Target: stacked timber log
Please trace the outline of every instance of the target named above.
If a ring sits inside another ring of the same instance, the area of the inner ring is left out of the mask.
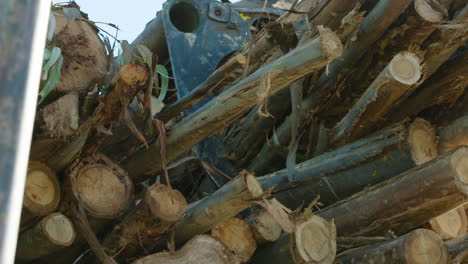
[[[27,174],[17,249],[17,263],[101,263],[170,264],[311,263],[461,263],[468,258],[467,238],[468,224],[468,4],[463,0],[320,0],[295,2],[276,20],[262,25],[245,45],[227,58],[196,90],[177,100],[174,78],[157,70],[170,66],[165,40],[155,35],[148,41],[158,17],[148,24],[144,32],[130,46],[122,41],[122,53],[116,61],[109,41],[75,3],[53,6],[51,36],[48,40],[49,60],[44,63],[44,77],[53,66],[50,58],[61,55],[60,74],[50,92],[47,79],[42,84]],[[231,163],[235,176],[227,175],[213,164],[200,160],[192,149],[199,141],[214,134],[219,135],[227,153],[203,153]],[[190,114],[186,110],[203,100],[205,105]],[[265,1],[239,1],[262,7]],[[277,1],[267,1],[269,6],[275,6]]]

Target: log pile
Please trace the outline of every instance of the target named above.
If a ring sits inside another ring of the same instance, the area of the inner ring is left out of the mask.
[[[54,32],[47,44],[61,50],[62,65],[60,79],[38,106],[29,163],[17,249],[17,263],[132,263],[137,264],[260,263],[461,263],[467,258],[468,143],[468,3],[458,0],[321,0],[296,2],[285,14],[263,26],[240,50],[228,57],[195,91],[178,100],[173,79],[163,90],[164,74],[155,70],[167,61],[158,61],[159,51],[153,47],[131,46],[121,62],[115,59],[109,40],[99,36],[100,30],[75,3],[53,6]],[[203,139],[216,133],[227,152],[217,157],[232,165],[235,176],[227,175],[213,164],[199,160],[192,149]],[[203,107],[189,115],[186,110],[208,97]],[[295,42],[280,36],[295,34]],[[164,50],[165,44],[153,44]]]

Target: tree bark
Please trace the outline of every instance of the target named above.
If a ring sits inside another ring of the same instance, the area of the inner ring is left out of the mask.
[[[60,201],[61,195],[60,186],[56,175],[49,167],[42,163],[35,161],[30,161],[28,165],[23,202],[23,207],[21,219],[21,224],[22,228],[30,226],[40,219],[40,217],[45,216],[53,212],[57,207]]]
[[[65,216],[59,213],[53,213],[45,217],[32,228],[21,233],[18,239],[17,250],[16,254],[18,259],[27,260],[32,260],[40,257],[45,256],[69,246],[74,242],[75,236],[75,231],[72,222]]]
[[[257,102],[258,96],[259,83],[268,81],[270,94],[274,93],[307,74],[319,70],[340,55],[342,46],[335,34],[323,28],[320,38],[315,39],[256,71],[207,103],[200,109],[173,127],[167,136],[167,161],[171,161],[187,151],[199,141],[234,121]],[[154,172],[162,168],[159,148],[159,144],[153,144],[146,150],[138,151],[122,163],[127,171],[132,173],[132,178],[137,182],[141,181],[143,174]]]
[[[456,256],[467,249],[468,249],[468,235],[464,235],[466,236],[461,237],[446,241],[445,243],[447,246],[449,251],[452,256]]]
[[[286,264],[319,263],[325,264],[329,263],[333,263],[336,253],[336,230],[333,222],[329,222],[315,215],[304,217],[296,226],[296,233],[289,235],[284,235],[274,243],[265,244],[263,248],[258,250],[252,259],[251,263],[255,263],[259,264],[270,263],[274,260],[278,263]]]
[[[117,262],[121,262],[138,257],[140,253],[151,252],[162,235],[168,232],[183,216],[186,207],[186,203],[185,199],[181,193],[163,184],[155,184],[148,188],[144,201],[142,201],[126,215],[122,222],[115,226],[111,232],[105,236],[102,244],[114,257]]]
[[[468,145],[468,114],[465,115],[456,120],[449,125],[440,129],[438,135],[439,133],[439,140],[438,149],[441,154],[446,152],[460,145]]]
[[[57,100],[43,108],[41,113],[44,121],[44,126],[43,130],[45,135],[50,137],[67,138],[73,135],[77,130],[79,126],[79,99],[77,93],[72,92],[61,97]]]
[[[378,76],[349,111],[331,131],[331,141],[336,144],[349,142],[361,137],[368,131],[372,131],[376,123],[392,108],[393,104],[411,88],[420,78],[423,71],[420,60],[416,54],[408,52],[404,52],[396,55]]]
[[[465,203],[468,190],[468,181],[466,172],[468,168],[468,147],[462,146],[429,162],[423,164],[393,178],[355,195],[321,211],[319,215],[326,219],[334,219],[339,233],[345,235],[366,236],[371,235],[384,235],[389,231],[401,234],[426,222],[432,218],[457,207]]]
[[[450,60],[440,67],[440,69],[431,76],[412,94],[388,115],[389,122],[401,120],[407,117],[416,115],[425,109],[437,104],[448,103],[455,102],[463,93],[468,83],[468,66],[466,62],[468,59],[468,52],[466,51]]]
[[[252,230],[248,224],[244,221],[238,218],[229,218],[215,227],[211,231],[211,236],[219,240],[244,263],[248,262],[256,250],[257,246]]]
[[[239,176],[208,197],[195,203],[186,210],[184,218],[175,226],[175,239],[176,245],[181,245],[197,234],[203,234],[227,219],[234,216],[243,210],[253,205],[253,201],[263,195],[263,190],[258,183],[257,179],[253,175],[241,172]]]
[[[346,251],[337,256],[335,264],[354,263],[379,263],[384,264],[389,263],[415,264],[419,263],[436,264],[446,264],[450,263],[450,257],[447,249],[442,240],[432,231],[424,229],[418,229],[398,238],[368,246],[358,248]]]
[[[212,237],[207,235],[197,235],[185,244],[183,248],[175,252],[162,252],[150,255],[133,262],[133,264],[198,264],[202,263],[219,264],[239,264],[242,262],[235,256],[223,244],[223,243]]]
[[[289,208],[295,208],[308,203],[316,196],[320,194],[320,202],[326,205],[330,205],[342,199],[360,191],[369,185],[378,184],[415,166],[412,156],[411,145],[408,141],[409,128],[404,124],[400,124],[381,131],[372,136],[353,142],[334,151],[323,154],[310,160],[297,165],[296,169],[295,178],[291,183],[288,179],[288,173],[286,169],[258,178],[263,188],[267,189],[275,186],[273,196]],[[426,135],[422,138],[430,138],[431,134],[422,129],[418,135]],[[434,144],[437,139],[432,137]]]

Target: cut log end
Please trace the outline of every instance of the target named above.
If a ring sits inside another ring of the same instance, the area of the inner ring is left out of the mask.
[[[433,231],[437,233],[441,238],[445,240],[452,239],[466,235],[467,231],[467,218],[465,210],[463,206],[456,209],[452,210],[433,219],[429,222]]]
[[[430,0],[432,1],[424,0],[415,0],[414,5],[414,7],[417,13],[425,20],[429,22],[439,22],[445,19],[445,15],[443,11],[443,7],[436,1]],[[448,11],[444,9],[445,13]]]
[[[103,164],[89,164],[80,168],[78,173],[72,177],[72,188],[76,199],[83,202],[84,208],[93,216],[97,218],[114,218],[120,215],[128,208],[133,192],[133,186],[131,181],[126,174],[122,174],[108,166]]]
[[[320,24],[317,28],[319,32],[320,36],[320,43],[325,57],[332,59],[332,60],[342,55],[343,50],[343,46],[338,36],[331,30],[321,25]]]
[[[35,216],[41,216],[46,215],[55,210],[60,200],[60,187],[55,173],[46,165],[35,161],[31,161],[28,166],[28,169],[25,187],[25,192],[23,204],[26,209]]]
[[[391,61],[389,65],[389,70],[394,79],[404,84],[411,85],[415,84],[421,77],[422,73],[422,69],[420,61],[420,58],[413,53],[407,52],[403,52],[396,55]]]
[[[176,222],[180,220],[183,216],[185,212],[187,205],[186,201],[184,197],[179,191],[175,190],[168,186],[163,184],[155,184],[149,187],[146,195],[145,200],[153,215],[156,218],[166,222]]]
[[[246,262],[251,258],[255,251],[257,246],[254,237],[253,233],[249,225],[244,221],[238,218],[230,218],[217,226],[211,231],[211,235],[224,243],[224,245],[236,255],[244,262]]]
[[[60,246],[67,247],[71,245],[74,241],[76,236],[75,230],[71,221],[65,216],[60,213],[54,213],[47,216],[42,223],[42,229],[47,238],[54,244]]]
[[[255,239],[259,242],[271,242],[275,241],[279,239],[282,233],[282,227],[267,210],[263,210],[255,216],[255,219],[252,224],[252,228],[254,232]]]
[[[305,221],[297,225],[295,236],[295,242],[298,253],[304,261],[309,262],[332,263],[336,253],[336,228],[333,222],[329,222],[318,216],[312,215]]]
[[[409,128],[408,141],[410,145],[412,158],[415,164],[419,165],[433,159],[437,156],[437,144],[436,133],[434,127],[430,123],[425,120],[420,118],[416,118],[410,126]]]
[[[430,264],[447,263],[448,258],[448,252],[447,248],[443,242],[438,236],[437,234],[429,230],[423,229],[418,229],[409,234],[405,242],[405,257],[406,263],[411,264]]]
[[[244,180],[247,190],[251,193],[254,198],[260,197],[263,193],[264,191],[256,177],[254,175],[244,171],[240,173],[243,174],[244,178]]]

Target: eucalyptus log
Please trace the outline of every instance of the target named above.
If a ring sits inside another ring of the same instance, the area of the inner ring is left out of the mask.
[[[29,226],[39,220],[41,216],[45,216],[55,211],[60,201],[61,194],[60,193],[60,186],[56,174],[45,164],[35,161],[30,161],[28,165],[28,169],[27,173],[24,193],[22,214],[21,219],[21,227]]]
[[[335,95],[337,83],[351,71],[353,66],[375,41],[381,37],[387,29],[398,17],[405,9],[411,1],[405,0],[385,0],[379,2],[366,17],[362,22],[356,34],[356,40],[346,47],[339,59],[333,62],[327,67],[327,71],[323,72],[318,80],[312,84],[313,88],[309,96],[305,97],[300,107],[300,119],[303,120],[307,117],[312,109],[317,113],[326,106],[327,101]],[[268,169],[276,156],[268,143],[265,143],[257,155],[253,162],[249,165],[248,170],[260,175],[269,172]],[[276,130],[277,138],[281,145],[288,145],[291,135],[291,125],[292,117],[288,116]],[[332,1],[330,8],[343,4],[343,1]],[[332,15],[323,13],[325,17]],[[274,142],[272,138],[269,142]]]
[[[217,91],[221,91],[229,86],[229,80],[232,75],[239,77],[240,73],[245,66],[245,60],[239,60],[239,56],[233,56],[219,68],[206,80],[189,94],[176,102],[163,108],[155,117],[166,122],[176,116],[184,110],[194,105],[209,94]],[[309,14],[308,18],[312,19],[311,23],[303,26],[303,31],[313,30],[308,35],[309,38],[317,35],[318,31],[316,27],[320,25],[336,30],[339,26],[342,19],[351,12],[358,2],[362,1],[353,0],[345,1],[333,0],[331,1],[321,1],[319,7],[312,4],[312,2],[306,1],[300,3],[296,6],[296,10],[300,10]],[[271,39],[271,34],[261,33],[247,48],[239,52],[243,58],[247,58],[247,63],[255,63],[270,52],[277,46]],[[133,43],[142,43],[154,48],[158,53],[168,48],[162,46],[164,41],[158,40],[158,34],[150,33],[151,31],[160,32],[158,25],[160,18],[158,17],[147,25],[144,31]],[[287,14],[277,19],[280,24],[290,24],[304,17],[301,15]],[[255,69],[259,67],[250,67]]]
[[[468,114],[465,115],[454,121],[446,127],[441,128],[438,132],[439,138],[439,142],[438,147],[439,153],[444,153],[460,145],[468,145]]]
[[[379,235],[384,235],[388,232],[393,232],[401,234],[423,224],[432,218],[464,204],[468,190],[468,146],[460,146],[454,150],[412,169],[393,178],[341,201],[321,211],[319,215],[326,219],[334,219],[338,232],[342,235],[366,236]]]
[[[251,214],[246,220],[250,225],[253,231],[254,237],[258,244],[261,244],[269,242],[273,242],[279,239],[282,233],[282,227],[268,211],[264,209],[260,209]]]
[[[468,59],[468,52],[466,51],[443,64],[440,68],[423,83],[420,88],[416,90],[398,107],[392,111],[389,116],[390,121],[394,121],[403,119],[409,116],[413,116],[425,109],[438,104],[455,102],[463,93],[468,83],[468,65],[466,62]]]
[[[90,216],[100,219],[114,219],[121,215],[128,209],[133,198],[133,185],[126,172],[113,162],[103,155],[96,155],[88,158],[84,158],[77,164],[71,166],[73,167],[68,175],[67,182],[67,188],[70,192],[69,195],[73,195],[72,200],[79,201]]]
[[[44,218],[33,227],[20,234],[18,239],[16,255],[18,259],[27,260],[32,260],[40,257],[45,256],[69,246],[74,242],[75,236],[75,230],[71,221],[65,216],[59,213],[52,213]]]
[[[101,97],[100,101],[93,114],[89,120],[81,126],[75,136],[70,139],[70,143],[63,146],[57,150],[55,154],[48,158],[47,162],[55,171],[59,171],[63,169],[77,157],[84,148],[86,143],[90,144],[89,148],[93,149],[98,141],[98,136],[93,137],[94,142],[88,142],[88,138],[93,134],[92,128],[96,127],[100,131],[105,133],[110,125],[122,118],[126,119],[126,124],[133,128],[133,122],[127,117],[129,116],[127,107],[133,99],[137,92],[142,89],[148,78],[148,71],[144,66],[133,64],[127,64],[122,66],[118,74],[114,77],[109,86],[110,91],[105,96]],[[135,136],[144,143],[145,140],[141,134],[135,129],[131,130]]]
[[[377,41],[373,45],[365,55],[361,58],[359,67],[354,67],[352,71],[340,85],[339,90],[340,96],[334,96],[326,109],[324,109],[322,116],[328,115],[342,117],[353,103],[356,98],[355,94],[359,94],[365,91],[384,69],[392,59],[395,54],[404,51],[408,51],[415,52],[418,56],[422,58],[419,48],[424,42],[437,28],[437,24],[447,19],[447,11],[444,4],[436,0],[417,0],[412,3],[402,17],[395,23],[396,25],[389,28],[383,36]],[[416,86],[406,88],[407,94],[400,95],[404,97],[416,88]]]
[[[135,264],[199,264],[203,263],[218,264],[239,264],[242,262],[224,246],[222,242],[208,235],[197,235],[188,242],[179,250],[175,252],[162,252],[146,256],[132,263]]]
[[[421,77],[423,71],[420,60],[416,54],[408,52],[403,52],[394,56],[390,62],[371,84],[364,93],[349,111],[331,131],[331,140],[334,144],[349,142],[361,137],[368,131],[373,129],[376,123],[392,108],[393,104],[411,88]]]
[[[442,240],[432,231],[424,229],[417,229],[405,235],[391,240],[376,244],[349,250],[338,255],[335,262],[336,264],[361,263],[379,263],[384,264],[388,263],[417,264],[421,263],[432,264],[446,264],[450,263],[450,256],[446,247]]]
[[[413,145],[434,145],[434,150],[436,141],[435,134],[428,130],[427,126],[413,125],[408,127],[403,122],[392,127],[383,130],[371,136],[346,145],[334,151],[323,154],[305,162],[298,164],[295,168],[295,178],[290,182],[288,178],[288,171],[284,169],[258,178],[261,185],[266,189],[274,187],[273,196],[289,208],[295,208],[311,202],[314,197],[320,194],[320,202],[326,205],[330,205],[363,189],[367,186],[377,184],[397,175],[415,166],[414,158],[426,155],[424,151],[419,151]],[[416,138],[413,143],[408,141],[410,134],[418,135],[419,142]]]
[[[61,49],[64,60],[61,72],[61,76],[60,80],[54,89],[59,92],[66,92],[75,91],[80,93],[84,93],[91,89],[98,82],[103,82],[108,72],[109,66],[109,58],[104,44],[99,36],[96,26],[87,21],[81,20],[81,18],[70,21],[60,10],[59,13],[54,15],[56,22],[54,44]]]
[[[328,101],[334,96],[338,86],[351,72],[360,59],[379,38],[386,32],[388,28],[405,10],[412,1],[406,0],[381,0],[376,5],[366,16],[360,25],[359,29],[355,34],[355,41],[350,42],[344,51],[340,59],[333,62],[328,66],[327,71],[323,72],[317,81],[312,84],[312,90],[310,95],[304,99],[303,108],[308,110],[313,109],[318,113],[326,106]]]
[[[61,97],[57,100],[52,103],[45,106],[41,111],[44,123],[43,129],[46,136],[51,137],[55,137],[64,138],[72,136],[77,130],[79,126],[79,103],[78,96],[75,92],[71,92]]]
[[[160,184],[154,184],[147,189],[144,200],[140,202],[137,206],[128,212],[124,219],[118,224],[113,229],[110,233],[106,235],[102,243],[103,246],[119,263],[130,259],[134,259],[146,251],[150,251],[156,246],[156,242],[176,224],[183,217],[186,206],[186,200],[180,192],[166,185]]]
[[[334,33],[325,28],[321,28],[321,35],[303,46],[299,47],[273,62],[264,66],[246,78],[240,81],[230,88],[208,102],[200,109],[174,126],[168,133],[166,142],[167,150],[166,155],[167,161],[171,161],[187,151],[200,140],[231,123],[255,104],[259,98],[260,83],[267,81],[269,92],[273,94],[309,73],[319,70],[338,57],[341,53],[342,47],[341,43]],[[132,178],[137,182],[141,180],[144,173],[154,172],[162,168],[159,143],[151,144],[150,149],[137,151],[122,163],[125,169],[133,174]]]
[[[229,218],[215,227],[211,231],[211,236],[219,240],[232,252],[243,262],[248,262],[256,250],[257,246],[252,230],[248,224],[244,221],[238,218]]]
[[[296,232],[290,235],[283,235],[280,239],[273,243],[265,244],[265,246],[257,251],[253,257],[251,263],[263,264],[264,263],[272,263],[273,260],[278,263],[287,264],[310,263],[323,263],[321,264],[333,263],[336,253],[336,230],[333,222],[329,222],[320,217],[314,215],[310,215],[300,220],[296,225]]]
[[[467,233],[467,218],[465,210],[463,206],[461,206],[434,218],[429,221],[432,230],[438,234],[441,238],[445,240],[452,239],[465,236]]]
[[[236,215],[243,210],[253,205],[254,200],[257,199],[263,195],[263,190],[254,176],[250,174],[241,172],[239,176],[228,183],[211,195],[197,202],[186,210],[184,218],[175,226],[175,241],[177,245],[181,245],[195,235],[204,233],[210,230],[220,223],[231,217]]]

